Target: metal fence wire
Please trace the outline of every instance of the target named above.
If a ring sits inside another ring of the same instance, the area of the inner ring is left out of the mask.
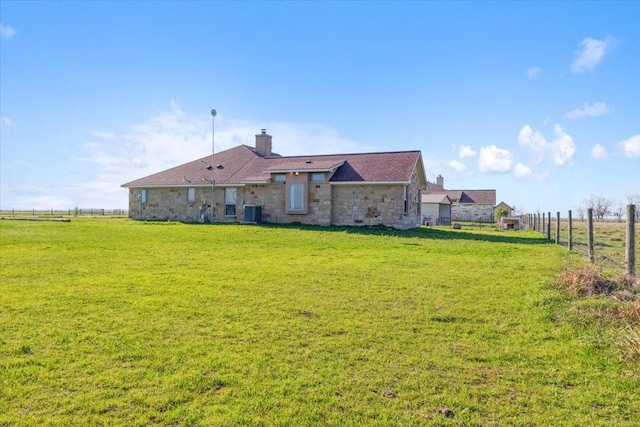
[[[592,213],[588,212],[586,218],[573,219],[570,210],[567,217],[561,219],[559,211],[552,217],[551,212],[545,213],[526,214],[521,216],[526,228],[537,231],[564,248],[571,250],[588,259],[592,262],[607,270],[624,271],[628,274],[636,274],[635,259],[639,238],[635,220],[635,206],[630,204],[627,208],[627,219],[614,221],[609,220],[593,221]]]
[[[0,216],[5,217],[44,217],[67,216],[128,216],[128,210],[124,209],[83,208],[73,208],[64,210],[56,209],[40,210],[36,209],[24,210],[17,209],[5,210],[0,211]]]

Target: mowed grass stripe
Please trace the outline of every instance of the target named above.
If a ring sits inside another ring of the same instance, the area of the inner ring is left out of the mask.
[[[371,425],[576,425],[634,425],[640,403],[637,374],[606,350],[584,343],[574,329],[553,319],[567,303],[549,286],[570,255],[533,233],[428,229],[400,232],[378,229],[152,223],[118,220],[80,220],[69,223],[1,221],[0,320],[0,425]]]

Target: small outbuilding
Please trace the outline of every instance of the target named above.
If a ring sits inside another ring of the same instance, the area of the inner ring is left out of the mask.
[[[501,208],[505,210],[507,214],[508,217],[512,216],[513,212],[513,208],[509,205],[503,201],[502,201],[497,205],[496,205],[495,209],[499,209]]]
[[[503,230],[522,230],[523,228],[523,224],[520,217],[506,217],[506,216],[500,218],[500,228]]]
[[[425,194],[423,191],[421,198],[422,223],[428,226],[439,225],[449,225],[451,221],[451,201],[447,194]]]

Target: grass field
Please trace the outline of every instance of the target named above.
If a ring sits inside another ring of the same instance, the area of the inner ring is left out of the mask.
[[[561,269],[577,262],[565,249],[547,242],[536,232],[428,229],[399,232],[382,229],[324,228],[285,226],[213,225],[148,222],[108,219],[73,219],[69,222],[0,221],[0,425],[20,426],[43,425],[200,425],[204,426],[395,425],[600,425],[633,426],[640,420],[640,367],[622,361],[607,340],[564,319],[571,302],[551,286]]]
[[[609,269],[617,269],[625,271],[625,253],[626,223],[614,221],[603,221],[601,222],[594,222],[594,257],[596,262]],[[573,235],[574,249],[586,258],[587,254],[587,221],[574,221],[573,226],[574,230]],[[640,224],[635,223],[635,249],[636,257],[640,255]],[[561,221],[561,236],[565,236],[562,243],[567,246],[568,226],[568,221]],[[635,264],[639,264],[638,259]]]
[[[626,235],[626,220],[620,221],[607,220],[594,222],[594,261],[603,269],[618,273],[626,271],[625,255]],[[572,223],[573,233],[572,239],[573,243],[573,250],[583,257],[587,257],[587,220],[573,219]],[[561,219],[560,224],[560,243],[564,248],[568,247],[568,241],[569,227],[567,219]],[[636,258],[640,253],[640,223],[635,223],[635,248]],[[555,242],[556,234],[556,220],[552,217],[551,228],[551,240]],[[640,263],[636,259],[636,264]]]

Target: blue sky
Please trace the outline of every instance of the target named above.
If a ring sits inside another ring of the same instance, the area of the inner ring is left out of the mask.
[[[110,2],[1,1],[0,6],[0,162],[0,209],[127,208],[127,192],[120,184],[211,154],[212,121],[210,110],[215,107],[215,151],[242,144],[254,145],[254,135],[265,127],[273,137],[274,151],[284,155],[421,149],[429,181],[442,173],[447,189],[497,189],[497,197],[525,212],[574,210],[589,195],[605,196],[625,205],[628,196],[640,192],[640,2]]]

